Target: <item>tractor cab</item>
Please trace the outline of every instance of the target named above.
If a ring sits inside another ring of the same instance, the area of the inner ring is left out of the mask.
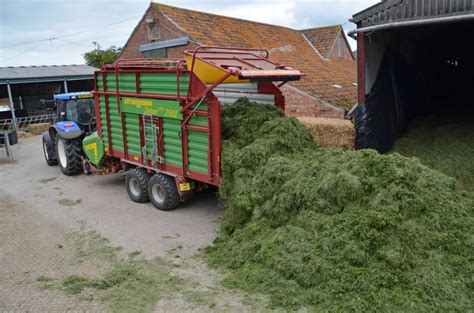
[[[81,173],[83,169],[82,164],[82,158],[83,154],[81,145],[84,137],[96,130],[96,117],[92,92],[74,92],[54,95],[54,102],[57,112],[57,118],[56,122],[52,124],[48,131],[43,133],[43,150],[46,162],[50,166],[59,164],[62,172],[66,175],[75,175]]]
[[[71,121],[77,123],[80,128],[85,131],[90,131],[95,129],[96,120],[93,96],[91,92],[75,92],[73,93],[58,94],[54,96],[57,107],[57,121],[60,122]]]

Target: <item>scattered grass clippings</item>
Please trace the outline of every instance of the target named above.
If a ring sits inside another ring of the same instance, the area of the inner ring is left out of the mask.
[[[178,239],[180,236],[177,232],[174,236],[168,235],[161,236],[161,238],[166,239]]]
[[[216,306],[214,305],[216,305],[213,299],[216,295],[215,294],[211,294],[208,292],[197,291],[193,290],[190,290],[184,293],[184,299],[188,302],[190,303],[202,305],[206,305],[211,308]]]
[[[61,283],[62,286],[67,293],[72,294],[77,294],[81,292],[85,287],[89,287],[91,286],[91,282],[87,278],[79,276],[73,275],[66,277]]]
[[[273,306],[293,310],[303,306],[317,311],[470,311],[473,306],[473,215],[474,199],[453,178],[423,165],[418,159],[404,157],[399,154],[381,155],[372,150],[346,151],[337,148],[318,148],[308,130],[295,119],[284,117],[279,110],[271,106],[250,103],[245,99],[241,99],[232,106],[224,106],[222,110],[223,147],[222,158],[222,179],[219,195],[227,206],[219,234],[212,247],[206,248],[205,257],[210,264],[227,271],[229,275],[224,281],[224,286],[269,294]]]
[[[49,178],[44,178],[39,181],[40,183],[45,184],[55,180],[56,179],[58,178],[56,177],[51,177]]]
[[[80,199],[74,200],[66,198],[64,198],[59,200],[58,199],[58,203],[63,206],[73,206],[78,205],[82,203],[82,200]]]
[[[38,284],[41,289],[49,289],[54,287],[54,281],[52,278],[44,276],[39,276],[37,279]]]
[[[39,276],[37,279],[37,281],[44,282],[52,281],[54,279],[44,276]]]
[[[178,292],[185,283],[183,279],[173,276],[169,274],[169,264],[163,260],[157,259],[150,261],[133,261],[129,260],[118,262],[100,278],[92,278],[72,275],[63,279],[60,285],[62,290],[70,294],[81,294],[85,288],[96,290],[99,299],[108,304],[112,312],[150,312],[159,300],[173,292]]]
[[[134,251],[130,253],[129,253],[128,257],[131,259],[135,258],[136,257],[141,254],[141,251]]]
[[[209,291],[197,291],[197,285],[188,279],[181,278],[172,274],[173,264],[169,261],[159,258],[148,260],[136,257],[142,253],[137,250],[121,258],[120,256],[121,247],[111,247],[109,241],[93,231],[86,232],[82,226],[80,231],[72,234],[68,239],[75,246],[76,260],[79,263],[87,262],[102,267],[102,274],[90,277],[75,274],[57,279],[53,279],[43,276],[37,278],[39,287],[43,289],[56,289],[77,297],[81,300],[89,301],[96,299],[103,302],[111,312],[152,312],[160,299],[167,298],[174,298],[178,294],[182,295],[185,300],[195,305],[206,306],[213,301],[213,294]]]
[[[74,244],[76,259],[77,263],[81,263],[92,260],[99,261],[111,264],[116,262],[118,254],[123,248],[119,246],[117,247],[111,246],[109,240],[103,237],[98,233],[94,231],[85,231],[84,225],[81,225],[81,230],[70,235],[68,239]]]

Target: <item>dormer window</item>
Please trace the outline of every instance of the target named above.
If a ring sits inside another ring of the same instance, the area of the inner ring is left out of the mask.
[[[160,39],[160,33],[159,22],[152,17],[147,17],[145,21],[146,21],[148,28],[148,37],[149,41],[155,41]]]

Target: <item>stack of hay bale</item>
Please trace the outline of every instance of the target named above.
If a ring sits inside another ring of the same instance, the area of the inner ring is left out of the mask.
[[[32,134],[33,135],[39,135],[48,130],[51,125],[50,123],[39,123],[35,124],[30,124],[28,127],[28,132]]]
[[[299,121],[311,130],[316,142],[323,147],[339,147],[347,149],[354,150],[355,144],[355,128],[351,121],[347,120],[332,118],[310,117],[298,117]]]

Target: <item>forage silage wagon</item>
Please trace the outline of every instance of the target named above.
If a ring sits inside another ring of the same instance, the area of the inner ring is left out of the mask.
[[[260,102],[270,102],[284,109],[284,98],[279,87],[287,81],[298,80],[303,75],[300,71],[273,63],[268,58],[268,50],[202,46],[190,51],[186,51],[183,60],[160,60],[154,59],[120,60],[104,67],[95,73],[94,99],[97,118],[97,131],[83,139],[84,159],[84,169],[86,173],[113,173],[126,171],[126,187],[131,200],[138,202],[151,201],[159,210],[172,210],[194,189],[204,184],[219,186],[221,178],[221,140],[220,113],[221,103],[229,103],[242,95]]]

